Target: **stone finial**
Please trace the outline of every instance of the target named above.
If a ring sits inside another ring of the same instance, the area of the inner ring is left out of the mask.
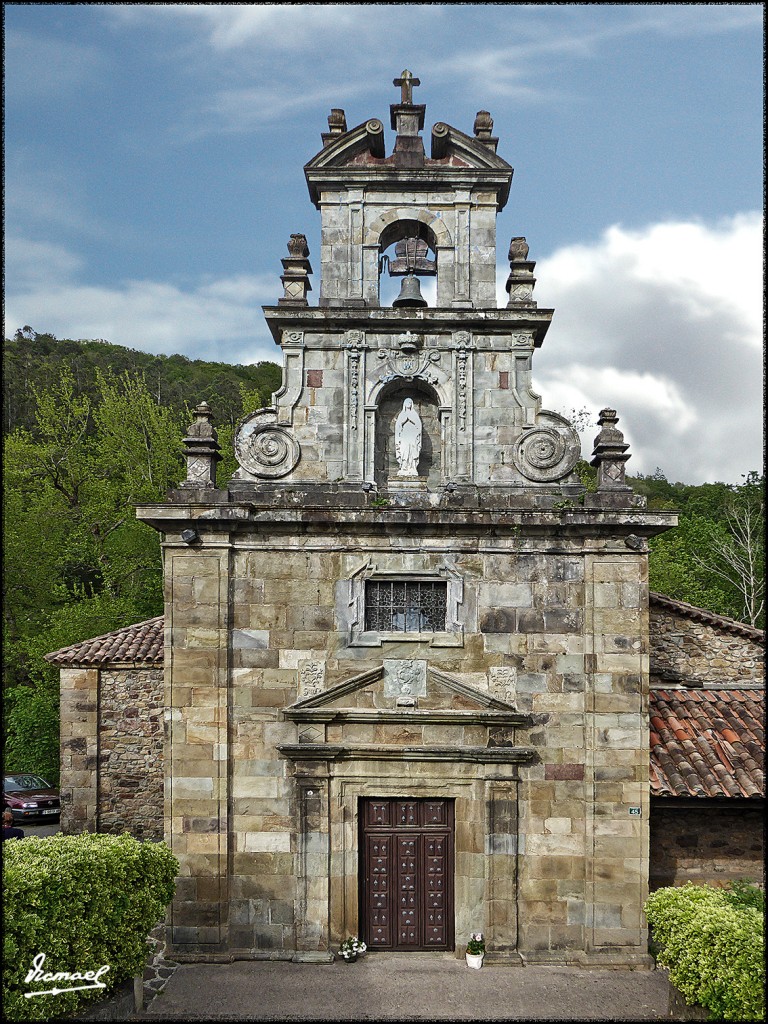
[[[216,465],[221,458],[217,432],[212,422],[213,414],[207,402],[203,402],[194,410],[195,420],[188,428],[187,435],[184,439],[187,474],[186,479],[180,483],[180,487],[215,487]]]
[[[424,126],[425,105],[413,104],[413,87],[420,84],[420,80],[416,78],[407,69],[402,72],[400,77],[393,80],[393,84],[401,87],[401,102],[390,106],[391,128],[397,132],[393,154],[395,169],[419,169],[424,167],[425,153],[422,139],[418,134]]]
[[[484,139],[489,139],[492,135],[494,122],[489,112],[485,110],[482,110],[477,112],[473,128],[474,133],[476,137]]]
[[[508,255],[510,263],[510,272],[505,288],[509,296],[507,308],[528,307],[536,307],[537,304],[532,295],[536,280],[532,273],[536,262],[528,260],[529,248],[525,238],[521,236],[516,236],[511,239]]]
[[[329,131],[321,134],[324,148],[329,145],[347,132],[347,125],[345,111],[340,108],[332,108],[328,118]]]
[[[347,125],[345,111],[340,108],[332,108],[330,115],[328,117],[329,132],[336,135],[343,134],[347,132]]]
[[[284,296],[278,300],[278,305],[308,306],[307,293],[312,289],[309,279],[312,269],[308,259],[309,253],[306,236],[300,233],[294,233],[287,244],[289,256],[281,260],[283,267],[283,273],[281,279],[284,289]]]
[[[511,239],[508,255],[509,262],[528,261],[529,249],[525,236],[518,236]]]
[[[478,141],[495,153],[498,145],[498,138],[492,135],[494,123],[489,111],[482,110],[477,112],[473,128],[474,134]]]
[[[290,256],[305,259],[309,256],[309,250],[305,234],[295,233],[290,235],[290,239],[287,245]]]
[[[624,440],[624,435],[616,426],[618,419],[615,409],[605,408],[599,412],[598,423],[601,429],[594,442],[594,450],[590,465],[597,467],[597,491],[631,491],[625,480],[625,463],[631,456],[626,453],[629,446]]]

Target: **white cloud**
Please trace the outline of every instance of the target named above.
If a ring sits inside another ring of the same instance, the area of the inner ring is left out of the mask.
[[[158,24],[159,18],[178,23],[187,23],[203,31],[211,48],[220,53],[228,54],[246,47],[268,52],[310,50],[314,55],[326,39],[329,47],[338,45],[341,40],[357,40],[359,54],[368,58],[365,41],[374,40],[384,24],[391,28],[401,25],[403,38],[407,38],[410,26],[431,14],[433,21],[440,8],[434,7],[429,11],[421,11],[419,5],[309,4],[150,4],[146,5],[114,5],[109,12],[115,20],[128,23]],[[302,71],[302,67],[287,67],[283,73],[284,85],[289,84],[293,75]],[[346,50],[340,56],[344,61],[354,55]]]
[[[210,359],[232,363],[248,363],[266,360],[281,362],[281,355],[267,331],[260,306],[275,302],[281,288],[277,275],[235,275],[223,278],[204,278],[184,287],[173,283],[142,280],[127,281],[116,287],[101,287],[80,283],[83,261],[61,246],[10,238],[7,246],[16,281],[5,302],[5,337],[12,337],[17,329],[28,324],[39,332],[48,332],[62,338],[104,338],[122,346],[160,354],[182,353],[191,358]]]
[[[469,88],[484,96],[534,104],[579,101],[572,87],[562,87],[562,62],[598,60],[623,40],[647,39],[650,46],[660,37],[677,38],[737,31],[762,25],[760,5],[585,5],[516,5],[512,15],[507,4],[171,4],[117,5],[105,9],[116,23],[188,27],[194,34],[193,49],[185,49],[187,59],[198,60],[192,51],[202,45],[257,82],[256,95],[279,99],[273,113],[268,103],[256,114],[250,102],[229,108],[246,119],[241,130],[272,119],[287,111],[310,106],[312,94],[332,94],[333,102],[344,102],[370,91],[381,75],[410,62],[422,80],[454,88],[460,95]],[[236,95],[225,93],[212,104],[227,109]],[[235,123],[228,117],[221,127],[230,131]]]
[[[22,290],[36,290],[50,285],[53,281],[70,279],[82,266],[82,260],[63,246],[46,242],[38,242],[21,238],[9,237],[6,241],[6,272],[9,277],[16,280],[16,286]]]
[[[691,483],[718,480],[738,482],[741,474],[762,467],[762,217],[757,213],[739,215],[715,224],[672,222],[652,225],[638,232],[611,226],[595,244],[566,247],[538,263],[536,294],[541,307],[555,307],[555,316],[542,350],[534,356],[534,385],[546,407],[564,411],[586,407],[595,415],[604,405],[616,408],[632,452],[631,472],[651,473],[659,465],[669,478]],[[584,441],[589,456],[593,433]],[[507,301],[502,290],[499,305]]]

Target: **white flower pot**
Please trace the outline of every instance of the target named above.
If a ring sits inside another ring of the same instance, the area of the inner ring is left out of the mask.
[[[480,969],[483,965],[483,954],[473,954],[467,953],[465,954],[467,966],[474,969]]]

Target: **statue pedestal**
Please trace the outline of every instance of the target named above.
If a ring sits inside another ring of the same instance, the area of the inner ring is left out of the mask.
[[[388,481],[387,488],[389,492],[400,492],[405,491],[409,492],[418,491],[427,491],[427,477],[403,477],[393,476]]]

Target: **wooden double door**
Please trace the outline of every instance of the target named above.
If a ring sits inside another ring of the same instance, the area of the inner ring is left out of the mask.
[[[397,951],[442,950],[453,949],[454,806],[451,799],[370,798],[362,800],[360,810],[361,891],[362,933],[370,949]]]

